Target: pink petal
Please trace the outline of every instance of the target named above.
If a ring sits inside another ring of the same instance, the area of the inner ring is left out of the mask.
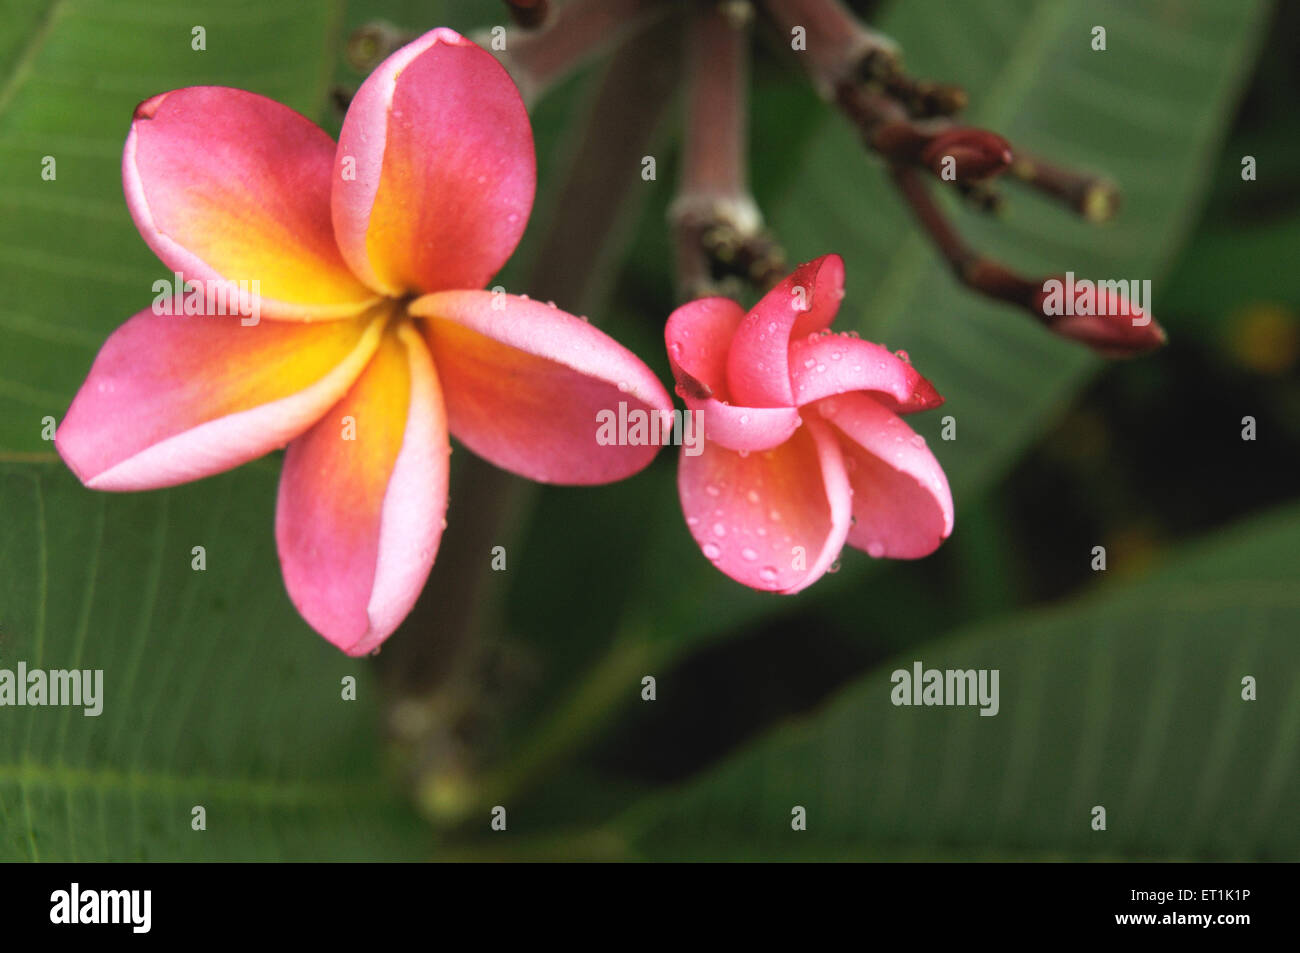
[[[56,446],[70,468],[88,487],[105,490],[142,490],[174,485],[223,471],[280,447],[309,427],[346,392],[370,358],[381,336],[384,314],[377,309],[369,319],[305,324],[272,321],[244,327],[239,317],[162,317],[148,310],[135,315],[108,338],[57,431]]]
[[[790,348],[790,372],[796,403],[802,406],[828,396],[860,390],[871,391],[872,396],[898,413],[908,413],[938,407],[944,401],[933,386],[909,364],[882,346],[845,334],[818,334],[793,341]]]
[[[452,291],[423,296],[410,304],[409,313],[428,318],[424,328],[444,390],[451,433],[473,451],[498,466],[537,481],[567,484],[596,484],[622,479],[647,466],[662,445],[651,441],[651,426],[673,412],[670,398],[656,377],[635,355],[589,324],[556,308],[520,297],[483,291]],[[602,443],[610,418],[634,424],[638,418],[646,422],[645,432],[626,431],[639,443],[619,445]]]
[[[838,430],[853,491],[853,515],[856,521],[848,535],[848,544],[879,558],[912,559],[931,554],[952,531],[954,515],[953,501],[946,476],[922,437],[914,433],[898,416],[864,393],[852,393],[826,399],[804,412],[810,416],[818,412]]]
[[[745,314],[741,306],[729,298],[713,297],[694,300],[682,305],[670,315],[665,327],[665,340],[671,366],[683,396],[703,399],[712,396],[721,401],[729,400],[726,378],[727,361],[732,339]]]
[[[677,382],[677,392],[684,400],[688,409],[699,413],[707,438],[734,450],[760,450],[773,448],[787,440],[799,424],[798,410],[793,407],[759,408],[735,406],[727,403],[726,364],[732,336],[745,315],[740,306],[730,299],[715,296],[690,302],[673,311],[665,327],[665,337],[672,369]]]
[[[850,490],[838,441],[830,427],[820,420],[808,419],[786,443],[767,451],[744,454],[708,442],[699,456],[681,455],[678,478],[679,493],[689,530],[706,557],[731,578],[756,589],[793,594],[816,581],[838,557],[850,528]]]
[[[334,231],[346,261],[370,286],[392,295],[484,286],[512,253],[524,230],[534,196],[535,168],[531,128],[519,93],[500,64],[489,54],[451,30],[435,29],[392,54],[370,75],[353,98],[341,130],[332,193]]]
[[[759,301],[739,325],[733,338],[727,365],[727,378],[733,403],[757,407],[794,406],[795,397],[791,387],[787,351],[791,341],[828,327],[838,310],[843,295],[844,265],[839,255],[827,255],[799,267]]]
[[[298,611],[325,638],[351,656],[374,651],[409,614],[431,570],[440,541],[447,502],[449,443],[439,385],[430,356],[418,333],[407,323],[387,333],[369,366],[346,395],[313,428],[292,443],[286,455],[277,501],[276,538],[286,587]]]
[[[294,319],[353,317],[377,297],[349,271],[335,242],[330,215],[329,192],[335,145],[328,135],[305,117],[274,101],[242,90],[219,87],[191,87],[159,95],[139,105],[123,153],[123,181],[128,205],[141,235],[163,262],[187,280],[224,285],[243,282],[246,292],[258,292],[261,316]]]

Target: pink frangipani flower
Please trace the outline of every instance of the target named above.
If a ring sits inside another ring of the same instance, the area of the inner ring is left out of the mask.
[[[898,416],[939,406],[943,398],[904,358],[853,335],[829,332],[843,296],[844,267],[838,255],[828,255],[797,268],[748,312],[727,298],[705,298],[683,305],[670,316],[664,334],[678,390],[689,410],[700,412],[706,436],[702,453],[680,456],[678,491],[690,531],[706,557],[729,577],[756,589],[792,594],[812,584],[836,561],[845,542],[878,558],[916,559],[934,551],[953,529],[953,503],[946,476],[925,443]]]
[[[512,253],[524,230],[536,188],[532,134],[520,95],[495,58],[452,31],[438,28],[394,53],[362,84],[347,113],[338,144],[305,117],[274,101],[236,88],[198,87],[166,92],[139,105],[123,152],[123,179],[129,207],[143,238],[188,289],[215,286],[234,298],[240,282],[260,288],[260,321],[213,305],[225,297],[205,296],[202,316],[187,316],[185,305],[139,312],[108,338],[56,434],[59,453],[88,488],[125,491],[165,487],[216,474],[288,444],[279,486],[275,532],[286,589],[302,616],[331,643],[353,656],[374,650],[408,614],[433,565],[445,521],[451,435],[497,466],[537,481],[592,485],[625,478],[649,464],[658,446],[600,446],[595,440],[595,414],[622,401],[647,413],[671,412],[670,396],[641,360],[580,318],[523,297],[481,290]]]

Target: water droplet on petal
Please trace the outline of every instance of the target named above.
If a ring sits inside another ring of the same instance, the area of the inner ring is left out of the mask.
[[[762,580],[769,583],[776,581],[778,574],[776,569],[771,566],[765,566],[760,570],[759,575]]]
[[[717,497],[720,492],[719,488],[713,484],[708,484],[705,489],[707,494],[713,497]]]
[[[754,489],[747,492],[747,500],[752,504],[757,504],[760,500],[759,494]]]
[[[829,573],[836,573],[841,569],[841,564],[839,560],[836,560],[828,566],[826,571]]]
[[[919,434],[914,434],[911,439],[911,443],[915,446],[920,447],[924,447],[926,444],[925,438]]]
[[[717,560],[721,554],[721,549],[715,544],[711,543],[707,543],[702,546],[702,550],[705,556],[711,560]]]
[[[752,548],[746,547],[742,549],[741,554],[744,559],[748,561],[753,561],[757,559],[757,552]]]
[[[877,541],[873,541],[868,544],[867,549],[868,555],[878,559],[883,557],[885,552],[885,548],[883,544]]]
[[[722,537],[726,536],[726,527],[720,522],[713,524],[712,530],[715,536]]]

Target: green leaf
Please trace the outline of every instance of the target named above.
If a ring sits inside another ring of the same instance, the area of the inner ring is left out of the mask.
[[[149,494],[93,494],[57,466],[0,467],[0,670],[102,670],[102,714],[88,717],[81,707],[0,707],[0,860],[359,859],[419,857],[421,824],[383,778],[376,759],[376,686],[367,660],[347,659],[301,622],[282,590],[272,537],[275,480],[272,468],[259,464],[184,488]],[[192,807],[205,807],[207,830],[191,830]],[[343,700],[343,678],[357,679],[356,701]],[[206,570],[194,570],[195,546],[203,546]]]
[[[638,852],[653,858],[719,857],[780,859],[957,856],[1004,859],[1043,857],[1154,859],[1190,858],[1292,860],[1300,856],[1300,827],[1293,816],[1300,780],[1294,752],[1300,739],[1300,685],[1295,678],[1294,634],[1300,625],[1300,577],[1293,559],[1300,509],[1293,506],[1224,533],[1142,584],[1109,589],[1052,610],[1024,613],[964,631],[896,657],[866,676],[813,717],[783,727],[682,789],[648,800],[614,826]],[[892,673],[920,660],[927,669],[999,669],[1000,712],[983,718],[975,707],[904,707],[891,704]],[[807,809],[807,831],[793,832],[790,813],[796,804]],[[1258,701],[1242,700],[1245,676],[1258,680]],[[1092,830],[1092,810],[1106,809],[1106,831]]]

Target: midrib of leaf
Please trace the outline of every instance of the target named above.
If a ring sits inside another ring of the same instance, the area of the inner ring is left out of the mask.
[[[0,117],[4,114],[17,90],[31,69],[36,57],[43,46],[67,0],[48,0],[46,11],[37,30],[15,61],[13,68],[0,86]]]

